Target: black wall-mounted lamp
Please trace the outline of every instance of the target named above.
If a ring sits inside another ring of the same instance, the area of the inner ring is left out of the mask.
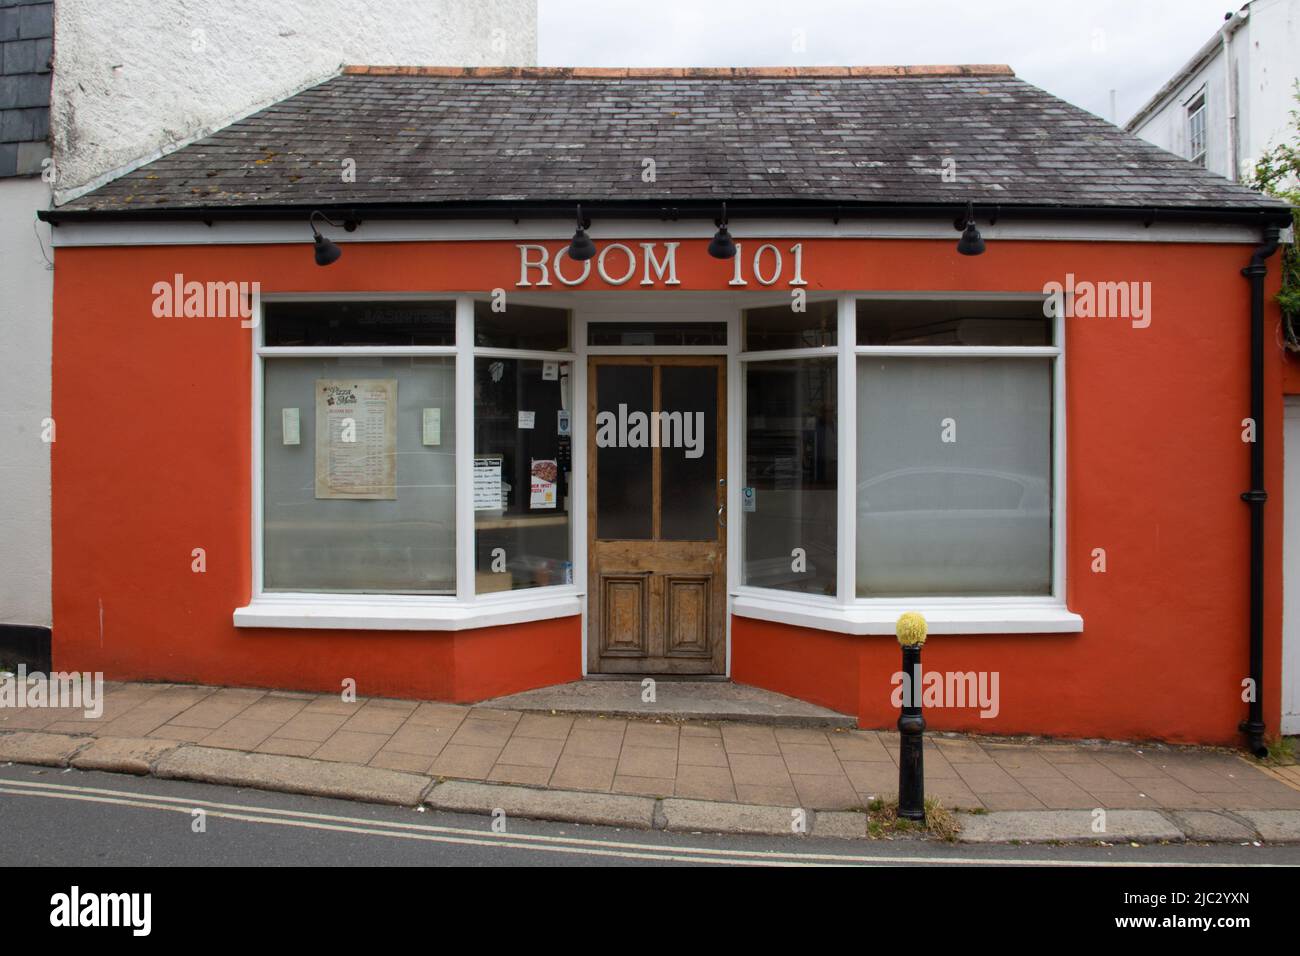
[[[593,258],[597,251],[595,246],[585,230],[590,224],[590,220],[584,220],[580,204],[578,204],[576,213],[577,227],[568,249],[568,257],[576,261],[584,261]]]
[[[338,260],[342,254],[341,248],[321,234],[315,224],[316,217],[320,218],[330,225],[335,226],[342,225],[332,221],[318,210],[312,212],[309,219],[314,238],[314,250],[316,265],[321,266],[327,266]]]
[[[708,246],[708,254],[714,258],[726,260],[734,258],[736,254],[736,246],[728,230],[728,221],[726,204],[724,201],[720,218],[715,220],[718,230]]]
[[[957,244],[957,253],[968,256],[976,256],[985,253],[985,242],[976,226],[972,203],[968,203],[967,209],[964,216],[959,216],[954,222],[954,227],[963,233]]]

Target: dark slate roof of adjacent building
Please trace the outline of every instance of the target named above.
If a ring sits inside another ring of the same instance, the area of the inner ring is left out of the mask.
[[[642,202],[825,203],[900,205],[946,203],[1037,207],[1218,209],[1244,212],[1281,206],[1136,137],[1015,77],[1007,66],[636,70],[620,69],[356,67],[233,124],[61,207],[58,212],[149,215],[183,210],[248,213],[285,208]],[[342,176],[346,159],[355,161],[355,183]],[[645,160],[654,160],[654,181],[644,181]]]
[[[41,161],[50,155],[48,144],[51,79],[51,62],[53,51],[53,0],[0,0],[0,177],[42,173]]]

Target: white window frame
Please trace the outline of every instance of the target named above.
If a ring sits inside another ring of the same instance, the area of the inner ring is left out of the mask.
[[[843,347],[843,296],[813,293],[807,296],[806,302],[809,306],[829,301],[837,303],[837,345],[764,350],[746,350],[745,313],[750,310],[790,304],[789,294],[746,297],[739,311],[735,333],[737,373],[734,377],[737,396],[736,432],[731,442],[737,453],[736,479],[732,490],[739,496],[746,477],[747,450],[745,446],[748,418],[746,381],[749,365],[769,362],[804,359],[836,359],[837,435],[844,430],[844,355],[852,353]],[[836,607],[842,594],[844,573],[843,550],[843,516],[844,498],[841,490],[845,479],[845,460],[841,456],[837,460],[837,557],[836,580],[837,594],[833,596],[744,585],[744,538],[746,526],[743,511],[738,507],[733,512],[737,529],[737,551],[734,564],[733,612],[746,616],[759,616],[744,613],[749,601],[769,599],[781,602],[787,600],[812,609]],[[840,454],[844,444],[841,438],[836,454]]]
[[[903,610],[921,610],[935,634],[1035,634],[1081,632],[1083,620],[1065,607],[1065,405],[1064,318],[1056,317],[1053,346],[991,348],[856,346],[856,308],[859,300],[1043,299],[1041,293],[993,293],[873,291],[828,294],[838,302],[838,345],[742,353],[743,310],[789,301],[783,294],[751,291],[719,303],[715,321],[725,318],[729,327],[727,347],[662,347],[665,353],[727,354],[729,370],[729,476],[727,493],[730,612],[727,616],[729,673],[731,614],[848,634],[892,635],[896,618]],[[456,341],[450,346],[385,346],[354,348],[265,346],[261,306],[252,334],[251,601],[233,613],[238,627],[450,631],[582,615],[585,643],[586,521],[586,359],[589,354],[661,351],[636,347],[588,347],[583,297],[552,293],[516,294],[512,300],[570,309],[570,349],[553,353],[473,346],[473,304],[484,299],[483,292],[377,292],[264,294],[264,302],[413,301],[456,301]],[[856,598],[856,520],[856,469],[857,358],[861,354],[1005,355],[1013,350],[1022,355],[1053,358],[1053,591],[1046,597]],[[280,357],[320,357],[332,354],[456,356],[456,594],[443,596],[264,591],[263,583],[263,385],[265,360]],[[472,498],[474,356],[529,358],[573,363],[573,479],[569,528],[574,583],[476,595]],[[837,594],[831,597],[740,585],[742,570],[740,487],[743,483],[745,422],[743,370],[750,361],[832,356],[837,358],[838,448]],[[809,297],[824,302],[827,293]]]
[[[851,292],[839,296],[838,347],[792,350],[788,353],[741,353],[741,361],[838,354],[838,561],[836,597],[813,595],[740,585],[733,590],[733,613],[747,617],[850,634],[892,636],[897,617],[905,611],[920,611],[926,617],[931,633],[952,635],[1072,633],[1082,631],[1082,617],[1068,610],[1065,601],[1066,436],[1065,339],[1064,314],[1054,316],[1052,346],[858,346],[856,340],[858,302],[862,301],[1045,301],[1042,293],[1008,292]],[[856,552],[857,360],[860,355],[960,358],[1002,357],[1051,358],[1053,362],[1052,481],[1052,584],[1049,596],[914,597],[860,598],[856,595]]]
[[[1188,160],[1203,167],[1206,167],[1209,135],[1208,124],[1208,99],[1204,85],[1187,101],[1186,116],[1188,143]],[[1197,138],[1197,121],[1198,117],[1200,122],[1199,150]]]
[[[233,611],[236,627],[452,631],[580,615],[583,594],[575,575],[574,584],[546,586],[480,595],[475,594],[475,552],[472,474],[474,451],[474,358],[478,355],[577,363],[572,345],[573,319],[570,311],[570,349],[561,353],[474,347],[474,302],[484,295],[440,292],[404,293],[374,292],[366,293],[262,294],[252,331],[252,439],[251,496],[252,594],[249,604]],[[455,503],[456,595],[354,594],[349,593],[268,591],[264,590],[263,411],[265,361],[280,358],[316,358],[334,356],[453,356],[455,365]],[[333,303],[349,301],[455,301],[455,342],[448,346],[278,347],[265,345],[263,306],[268,303],[303,302]],[[576,552],[576,523],[570,515],[570,555]]]

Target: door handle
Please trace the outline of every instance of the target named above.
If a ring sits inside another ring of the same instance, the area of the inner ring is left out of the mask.
[[[724,514],[725,512],[726,500],[725,495],[726,477],[720,477],[718,482],[720,489],[724,489],[719,507],[717,513],[717,519],[720,526],[725,529],[727,527]]]

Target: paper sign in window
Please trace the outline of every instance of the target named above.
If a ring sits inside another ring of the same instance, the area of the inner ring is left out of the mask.
[[[558,467],[555,459],[531,459],[530,509],[555,509],[557,504],[557,489]]]
[[[326,380],[316,380],[316,455],[315,498],[395,500],[396,436],[395,418],[397,380]]]
[[[422,410],[422,443],[426,446],[438,446],[441,442],[441,407],[427,407]]]
[[[288,446],[295,446],[300,444],[300,409],[295,407],[282,408],[282,444]]]
[[[506,506],[503,496],[503,487],[502,476],[503,458],[499,456],[475,457],[473,469],[473,505],[475,511],[492,510],[500,510]]]

